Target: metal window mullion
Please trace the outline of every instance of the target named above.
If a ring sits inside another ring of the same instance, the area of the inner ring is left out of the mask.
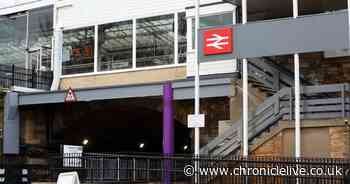
[[[26,18],[26,44],[25,48],[26,47],[25,51],[26,57],[25,64],[25,68],[28,69],[29,67],[29,11],[27,11]]]
[[[136,39],[136,23],[137,23],[136,19],[134,19],[132,20],[133,24],[132,43],[132,68],[135,69],[136,69],[136,49],[137,45],[135,44],[137,44]]]
[[[43,51],[43,47],[41,46],[39,50],[39,66],[36,67],[38,67],[37,70],[38,71],[40,71],[42,66],[42,59]]]
[[[178,26],[179,28],[178,21],[178,15],[177,11],[174,15],[174,22],[175,20],[174,25],[174,63],[177,64],[179,63],[178,56],[178,48],[179,50],[178,43]]]
[[[94,72],[97,73],[98,71],[98,40],[99,42],[98,33],[98,25],[95,25],[94,30],[94,39],[95,37],[94,42]]]
[[[54,69],[54,50],[55,40],[53,35],[51,38],[51,57],[50,66],[52,72]]]
[[[193,50],[192,39],[193,39],[192,36],[192,31],[193,33],[192,26],[192,18],[187,18],[186,23],[187,21],[187,36],[186,36],[188,41],[187,42],[187,51],[193,51],[194,49]]]

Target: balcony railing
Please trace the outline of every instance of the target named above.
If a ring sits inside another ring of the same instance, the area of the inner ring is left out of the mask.
[[[27,69],[15,66],[16,65],[1,65],[0,63],[0,87],[3,88],[10,88],[13,86],[17,86],[29,88],[40,89],[46,90],[50,89],[53,78],[53,73],[50,71],[39,71],[35,69]]]

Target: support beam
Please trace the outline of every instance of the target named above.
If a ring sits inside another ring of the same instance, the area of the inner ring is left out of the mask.
[[[199,64],[199,60],[198,56],[199,50],[198,37],[199,37],[198,33],[200,22],[200,0],[195,0],[195,46],[195,87],[194,85],[195,91],[194,90],[195,94],[194,101],[195,110],[194,114],[197,115],[201,114],[200,113],[200,92],[199,94],[200,81],[199,77],[200,73]],[[195,128],[195,155],[199,156],[200,146],[200,133],[199,128]]]
[[[266,56],[287,55],[297,53],[319,52],[323,51],[349,49],[348,15],[347,11],[340,10],[321,14],[317,14],[297,17],[297,19],[292,17],[290,18],[253,22],[246,24],[240,24],[230,25],[233,29],[233,46],[234,50],[232,53],[217,55],[205,55],[203,51],[198,54],[201,62],[207,62],[227,60],[238,58],[238,59],[247,58],[257,58]],[[205,44],[204,43],[203,35],[205,31],[215,28],[231,27],[226,25],[224,26],[220,26],[200,29],[201,36],[199,40],[200,42],[199,50],[202,51]]]
[[[3,149],[3,153],[6,154],[19,154],[20,150],[19,149],[20,140],[19,142],[20,136],[20,119],[18,109],[18,93],[14,92],[8,92],[5,97],[4,112],[4,129],[3,131],[4,135],[3,140],[4,138]]]
[[[294,75],[295,85],[295,131],[295,157],[299,158],[301,155],[301,134],[300,115],[300,72],[299,59],[299,55],[300,54],[296,53],[294,55],[294,71],[295,77]],[[293,16],[296,20],[297,19],[299,14],[298,11],[298,0],[293,0]]]
[[[172,83],[168,82],[164,84],[163,89],[163,153],[166,155],[170,155],[174,153],[174,129],[173,110],[173,92]]]
[[[163,154],[167,156],[170,156],[174,154],[174,130],[173,109],[173,93],[172,84],[169,82],[164,84],[163,89]],[[164,177],[164,184],[171,184],[171,173],[172,165],[170,160],[165,160],[164,163],[165,170]]]
[[[348,35],[349,49],[350,47],[350,0],[347,0],[348,12]]]
[[[195,74],[194,95],[194,114],[199,117],[200,111],[200,61],[198,55],[199,57],[199,42],[198,44],[199,38],[200,18],[200,0],[195,0],[195,57],[194,68]],[[200,130],[197,126],[194,131],[194,140],[195,138],[194,145],[194,153],[196,157],[199,157],[200,149]],[[199,169],[199,163],[197,160],[195,163],[195,172],[196,170],[195,177],[195,184],[199,183],[199,176],[197,172]]]
[[[243,138],[242,136],[243,142],[243,156],[246,157],[249,155],[249,151],[248,134],[248,110],[249,110],[248,107],[248,60],[244,58],[243,61],[243,127]],[[245,24],[247,23],[247,0],[242,0],[242,23]]]
[[[53,77],[54,75],[53,81],[51,86],[51,90],[55,90],[59,89],[60,78],[62,73],[62,56],[63,38],[63,33],[62,29],[58,28],[54,30],[54,47],[53,52],[54,58],[52,58],[53,62]]]
[[[93,88],[75,89],[75,93],[78,99],[78,101],[82,102],[102,100],[115,99],[131,98],[146,97],[157,97],[162,96],[162,89],[164,82],[160,83],[138,84],[130,85],[126,85],[112,86],[97,88]],[[221,77],[214,78],[202,79],[200,84],[202,89],[201,98],[222,97],[229,96],[232,94],[231,87],[232,79],[238,76],[233,75],[229,75]],[[64,103],[64,98],[68,90],[61,90],[59,91],[38,92],[28,93],[19,93],[19,106],[37,105],[44,104],[60,103]],[[194,99],[194,83],[192,79],[184,79],[186,80],[173,81],[174,99],[179,100]]]

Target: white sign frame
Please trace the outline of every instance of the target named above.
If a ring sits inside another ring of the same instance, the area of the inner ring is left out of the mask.
[[[201,128],[205,127],[205,116],[206,115],[202,114],[197,115],[191,114],[189,115],[188,116],[188,128]]]

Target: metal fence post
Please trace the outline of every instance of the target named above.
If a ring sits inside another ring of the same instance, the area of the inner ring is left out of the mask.
[[[136,181],[136,161],[134,157],[133,160],[133,181]]]
[[[150,182],[150,159],[147,159],[147,167],[146,165],[147,169],[147,181]]]
[[[35,77],[36,79],[35,72],[35,68],[32,68],[31,75],[31,87],[34,88],[36,87],[35,82]]]
[[[120,179],[120,158],[118,155],[117,160],[117,180],[119,183]]]

